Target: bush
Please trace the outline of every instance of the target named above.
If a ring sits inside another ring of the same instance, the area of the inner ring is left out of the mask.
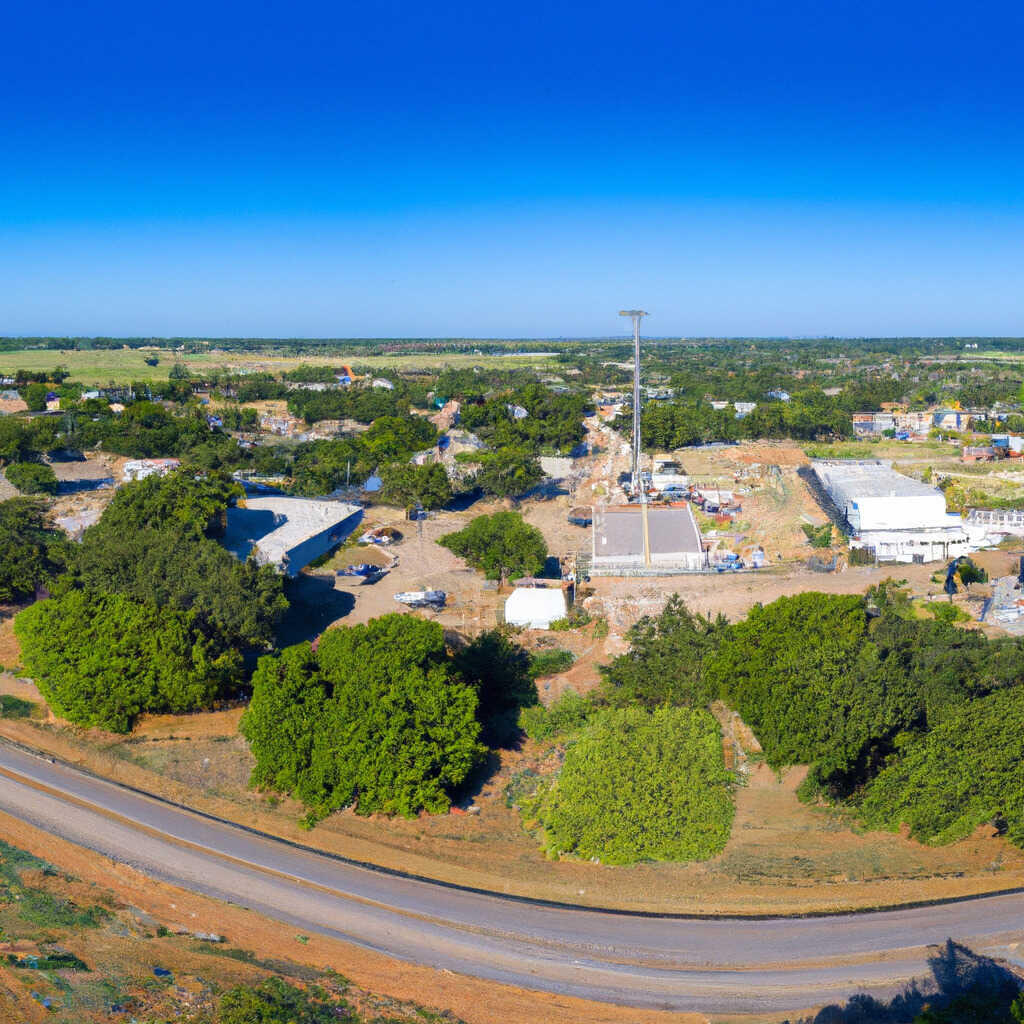
[[[968,836],[979,824],[1002,820],[1016,844],[1024,847],[1024,809],[1021,802],[1021,767],[1024,762],[1024,686],[1018,686],[966,704],[927,735],[907,743],[867,787],[860,803],[860,813],[867,827],[896,829],[903,823],[909,824],[912,837],[922,841],[945,843]]]
[[[833,538],[833,527],[831,523],[827,523],[820,527],[816,527],[808,524],[802,524],[802,528],[812,548],[827,548],[831,546]]]
[[[380,495],[381,501],[392,505],[409,507],[418,503],[426,509],[435,509],[448,504],[452,498],[452,491],[444,464],[436,463],[421,466],[408,463],[391,463],[381,468],[380,473],[382,484]]]
[[[5,472],[8,482],[24,494],[56,494],[58,487],[58,482],[52,467],[43,463],[21,462],[8,466]]]
[[[519,714],[519,726],[531,739],[543,741],[566,736],[579,730],[596,710],[595,705],[570,688],[565,690],[559,699],[547,708],[539,704],[524,708]]]
[[[489,580],[522,575],[535,576],[542,572],[548,555],[547,547],[541,532],[523,521],[521,515],[512,511],[500,511],[492,515],[476,517],[462,530],[444,535],[438,542],[464,559],[473,567],[483,571]]]
[[[568,670],[576,660],[570,651],[563,649],[556,649],[551,651],[536,652],[531,655],[529,672],[532,679],[559,674]]]
[[[228,990],[220,998],[216,1020],[218,1024],[358,1024],[359,1019],[348,1002],[341,998],[331,997],[322,990],[306,991],[273,975],[252,985],[240,985]]]
[[[477,696],[472,687],[459,679],[446,650],[441,626],[402,614],[389,614],[363,625],[330,629],[320,639],[315,653],[308,642],[261,659],[253,679],[253,697],[240,725],[256,760],[252,785],[294,795],[310,808],[310,823],[350,804],[361,814],[379,812],[412,816],[424,810],[439,814],[450,807],[452,790],[463,783],[486,752],[478,741]]]
[[[549,855],[567,854],[622,865],[644,860],[702,861],[719,853],[729,838],[733,813],[730,791],[732,777],[724,765],[720,728],[707,710],[664,707],[651,712],[639,708],[607,709],[593,716],[569,748],[559,776],[539,797],[538,813]]]

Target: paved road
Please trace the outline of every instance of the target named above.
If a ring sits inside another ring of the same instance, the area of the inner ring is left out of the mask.
[[[0,810],[178,886],[244,906],[305,931],[339,938],[408,961],[535,989],[634,1006],[712,1012],[791,1010],[843,999],[858,990],[890,991],[926,969],[926,946],[951,937],[989,954],[1014,957],[1017,942],[1024,953],[1024,894],[984,898],[936,907],[824,918],[733,921],[641,916],[546,906],[468,891],[361,867],[199,816],[0,743]]]

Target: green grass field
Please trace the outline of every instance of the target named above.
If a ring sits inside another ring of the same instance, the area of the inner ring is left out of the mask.
[[[284,357],[275,353],[247,352],[215,352],[185,355],[181,359],[196,375],[215,368],[257,370],[279,373],[303,363],[334,366],[346,363],[370,367],[378,371],[438,370],[446,367],[465,368],[476,366],[511,369],[524,366],[553,366],[550,357],[526,355],[479,355],[471,353],[434,353],[369,356],[339,348],[338,352],[329,356]],[[63,351],[25,349],[0,353],[0,374],[12,374],[19,370],[34,371],[51,370],[60,365],[66,366],[71,375],[69,379],[87,386],[98,386],[134,381],[166,380],[176,361],[175,354],[165,350],[157,352],[159,363],[153,368],[144,362],[154,352],[126,349],[115,350]]]

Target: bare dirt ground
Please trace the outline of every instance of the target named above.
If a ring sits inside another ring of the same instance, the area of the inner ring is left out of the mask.
[[[100,928],[82,928],[61,937],[61,947],[82,959],[94,971],[92,979],[75,972],[59,986],[40,974],[0,966],[0,1014],[5,1020],[41,1023],[46,1020],[96,1022],[110,1020],[110,1003],[133,998],[132,1015],[147,1019],[174,1019],[211,1009],[216,992],[237,984],[252,984],[271,973],[311,982],[332,983],[323,972],[336,971],[354,984],[346,996],[367,1015],[386,1014],[389,1020],[421,1020],[420,1006],[450,1011],[469,1024],[542,1021],[554,1024],[705,1024],[705,1016],[634,1010],[523,990],[411,965],[328,938],[295,934],[294,929],[241,908],[179,890],[3,815],[0,819],[0,838],[57,866],[68,878],[35,874],[25,882],[83,906],[108,906],[113,916]],[[20,956],[40,952],[38,940],[3,938],[0,951]],[[196,933],[216,933],[224,938],[223,946],[190,939]],[[46,1010],[31,992],[54,999],[54,1009]],[[169,978],[154,978],[154,964],[170,974]],[[157,934],[161,926],[171,934]]]

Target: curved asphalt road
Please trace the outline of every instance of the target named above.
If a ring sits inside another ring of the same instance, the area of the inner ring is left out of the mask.
[[[856,991],[888,992],[926,970],[926,946],[954,938],[981,952],[1017,958],[1017,942],[1024,954],[1024,894],[990,897],[933,907],[808,919],[724,920],[640,916],[533,904],[375,871],[216,822],[0,743],[0,810],[175,885],[247,907],[304,931],[344,939],[407,961],[510,984],[625,1005],[710,1012],[790,1011],[846,998]]]

